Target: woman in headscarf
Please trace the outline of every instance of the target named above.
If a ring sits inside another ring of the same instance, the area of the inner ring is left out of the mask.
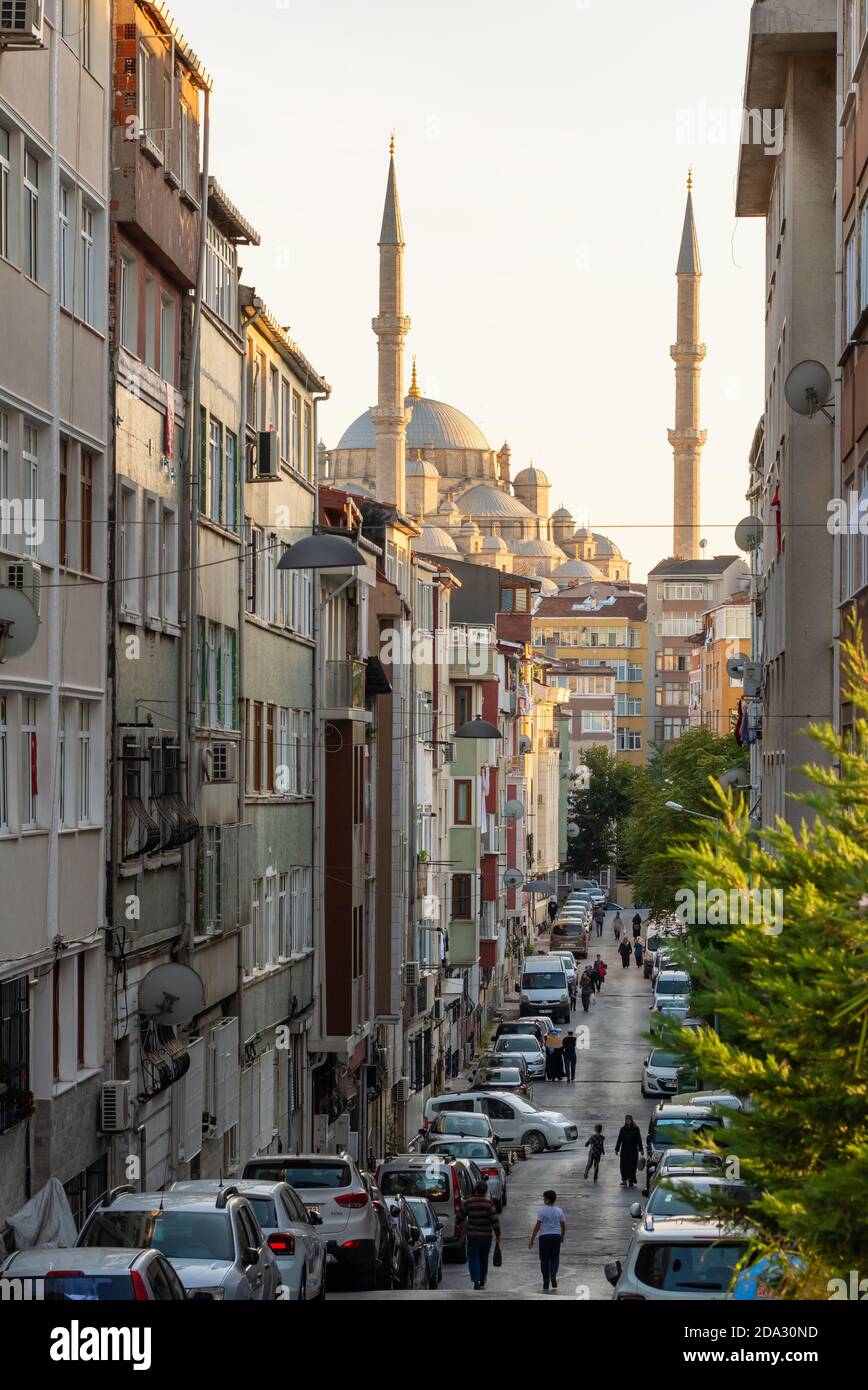
[[[630,1114],[626,1114],[624,1124],[619,1131],[615,1149],[616,1155],[620,1155],[621,1186],[636,1186],[638,1161],[643,1152],[643,1144],[641,1132]]]

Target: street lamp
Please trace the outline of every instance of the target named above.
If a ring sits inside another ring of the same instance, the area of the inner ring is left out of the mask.
[[[666,808],[675,812],[702,819],[712,821],[719,824],[719,818],[714,816],[687,809],[682,805],[674,801],[667,801],[665,804]]]
[[[452,738],[461,738],[481,740],[492,739],[502,739],[502,734],[494,724],[482,719],[473,719],[466,722],[453,731]]]
[[[277,565],[278,570],[305,569],[352,568],[364,566],[367,560],[352,542],[345,537],[331,534],[314,534],[305,537],[285,549]]]

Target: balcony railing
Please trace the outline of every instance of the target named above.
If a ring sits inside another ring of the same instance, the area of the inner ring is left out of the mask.
[[[366,668],[363,662],[350,659],[326,661],[325,676],[325,703],[328,708],[365,709],[365,680]]]

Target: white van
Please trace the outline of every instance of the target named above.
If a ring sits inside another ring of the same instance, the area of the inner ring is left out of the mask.
[[[488,1115],[498,1142],[521,1144],[538,1153],[546,1149],[558,1150],[566,1143],[576,1142],[578,1135],[577,1125],[561,1112],[545,1109],[510,1093],[473,1091],[456,1093],[446,1093],[429,1098],[425,1105],[423,1123],[428,1133],[434,1118],[452,1110]]]
[[[567,976],[563,962],[556,957],[547,954],[527,958],[523,964],[520,987],[520,1016],[549,1014],[555,1022],[570,1023],[570,1002]]]

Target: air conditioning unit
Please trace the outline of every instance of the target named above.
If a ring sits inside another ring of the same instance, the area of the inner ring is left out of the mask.
[[[424,1008],[418,1011],[427,1014],[431,1013],[433,1008],[437,978],[437,973],[434,971],[427,971],[420,976],[420,983],[426,990]]]
[[[105,1132],[116,1133],[130,1129],[130,1081],[109,1081],[102,1084],[100,1100],[100,1129]]]
[[[409,988],[414,988],[418,985],[420,977],[420,966],[418,961],[406,961],[404,968],[404,973],[405,985]]]
[[[238,748],[234,742],[218,741],[207,746],[202,752],[203,777],[207,783],[230,783],[237,781],[237,760]]]
[[[257,435],[256,456],[256,477],[260,479],[273,479],[278,477],[279,473],[280,445],[280,438],[277,431],[259,431]]]
[[[32,46],[41,45],[43,40],[43,0],[0,0],[0,45],[17,46]]]
[[[394,1083],[392,1088],[393,1100],[395,1104],[404,1103],[409,1099],[410,1091],[410,1082],[408,1077],[402,1077]]]
[[[22,593],[28,598],[39,616],[41,601],[41,566],[32,560],[22,559],[18,560],[4,560],[0,566],[0,583]]]
[[[443,751],[443,763],[451,763],[455,757],[455,748],[453,743],[449,742],[442,745]]]

